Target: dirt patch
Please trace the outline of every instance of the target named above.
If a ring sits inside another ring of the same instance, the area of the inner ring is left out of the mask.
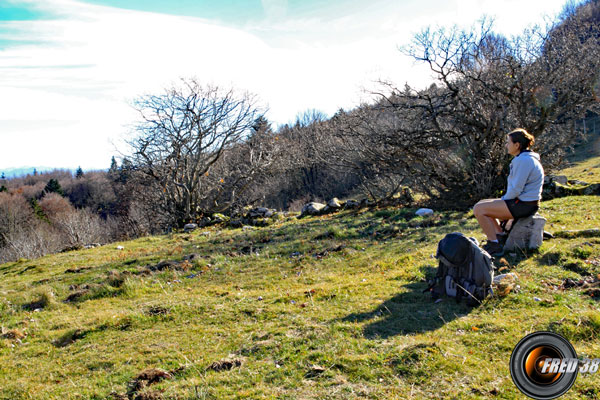
[[[83,290],[78,290],[73,293],[70,294],[65,300],[65,302],[75,302],[80,300],[83,296],[87,295],[91,291],[88,289],[81,289]]]
[[[24,310],[31,311],[40,310],[49,307],[55,300],[55,296],[53,292],[48,290],[39,294],[37,299],[25,304],[22,306]]]
[[[595,299],[600,299],[600,274],[595,276],[587,276],[580,280],[575,280],[568,278],[563,281],[559,288],[563,290],[566,290],[574,288],[580,288],[584,290],[583,293],[586,294]]]
[[[65,273],[81,273],[91,269],[93,268],[88,266],[86,267],[84,267],[70,268],[66,270],[65,269]]]
[[[23,305],[23,309],[28,311],[32,311],[42,309],[46,306],[46,302],[45,302],[41,300],[37,300],[39,301],[34,301]]]
[[[591,288],[585,291],[584,293],[595,299],[600,299],[600,287],[593,287],[595,288]]]
[[[74,292],[66,296],[65,302],[69,303],[108,297],[112,297],[117,296],[123,292],[123,290],[119,288],[123,283],[125,281],[117,280],[113,281],[109,279],[106,283],[98,283],[80,284],[70,285],[69,289]]]
[[[170,313],[171,311],[169,308],[157,305],[153,305],[155,306],[150,306],[144,313],[147,315],[153,316],[162,315],[166,315]]]
[[[163,400],[162,392],[150,390],[146,390],[140,393],[136,393],[129,395],[123,393],[119,393],[115,392],[110,393],[110,398],[113,400]]]
[[[147,269],[153,272],[157,272],[167,270],[173,270],[182,271],[186,272],[190,270],[192,266],[189,260],[184,260],[180,262],[170,260],[172,261],[162,261],[155,265],[146,266]]]
[[[151,264],[144,266],[138,266],[136,270],[132,271],[124,271],[112,279],[123,280],[127,276],[149,276],[159,272],[170,271],[188,272],[193,269],[196,262],[203,257],[194,253],[186,256],[181,261],[173,260],[165,260],[161,261],[156,264]],[[196,277],[195,273],[193,277]]]
[[[68,252],[75,251],[83,249],[83,246],[79,245],[75,245],[73,246],[69,246],[59,251],[62,253]]]
[[[118,278],[121,279],[128,275],[145,276],[160,272],[171,270],[174,271],[178,271],[187,272],[191,270],[193,266],[190,260],[194,260],[200,257],[198,255],[192,254],[180,261],[170,260],[163,260],[158,263],[144,266],[138,266],[135,271],[124,271],[119,274]]]
[[[138,266],[135,271],[131,271],[127,270],[120,273],[124,276],[147,276],[152,275],[152,271],[151,271],[146,267],[144,267]]]
[[[161,400],[163,399],[162,394],[162,392],[150,390],[140,393],[136,394],[134,398],[134,400]]]
[[[147,269],[153,272],[168,270],[176,270],[178,266],[178,263],[174,261],[162,261],[158,263],[158,264],[145,266]]]
[[[172,379],[173,375],[169,372],[155,368],[151,368],[143,371],[134,378],[128,385],[128,397],[130,398],[143,400],[158,399],[162,398],[162,392],[143,390],[151,385],[166,379]]]
[[[126,394],[123,393],[113,392],[109,395],[115,400],[159,400],[163,399],[163,395],[162,391],[157,391],[149,389],[151,385],[167,379],[172,379],[186,370],[186,365],[170,371],[165,371],[161,369],[153,368],[144,370],[128,383],[128,389]]]
[[[183,260],[191,261],[195,261],[199,260],[203,258],[202,256],[196,253],[192,253],[192,254],[187,255],[183,257]]]
[[[317,259],[321,259],[324,257],[325,257],[331,253],[342,251],[346,246],[342,245],[332,248],[329,248],[317,253],[313,254],[313,258],[314,257]]]
[[[143,371],[133,380],[138,381],[145,381],[149,385],[160,382],[161,380],[168,379],[172,379],[172,373],[159,369],[155,368],[151,368]]]
[[[323,374],[327,369],[321,366],[317,365],[312,365],[309,369],[305,374],[304,377],[307,379],[312,379],[317,377]]]
[[[214,362],[210,365],[209,365],[207,369],[219,372],[220,371],[230,370],[234,368],[235,367],[239,367],[241,366],[243,362],[241,359],[236,358],[234,359],[227,359]]]
[[[239,256],[243,256],[259,254],[262,250],[262,246],[258,246],[252,243],[239,247],[234,247],[234,252],[229,252],[229,256],[234,257]]]

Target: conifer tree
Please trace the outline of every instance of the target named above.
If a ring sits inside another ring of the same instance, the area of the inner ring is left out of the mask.
[[[65,196],[64,195],[63,191],[57,179],[51,178],[48,182],[44,189],[44,193],[57,193],[61,195],[61,196]]]
[[[32,209],[36,217],[46,222],[49,222],[48,218],[41,207],[40,206],[37,200],[38,199],[32,198],[29,202]]]
[[[129,179],[133,170],[133,165],[131,161],[127,158],[125,157],[122,162],[121,166],[119,170],[119,181],[122,183],[126,183]]]
[[[116,160],[114,156],[113,157],[112,155],[110,168],[108,170],[108,176],[111,180],[115,182],[118,180],[119,176],[119,168]]]
[[[116,172],[118,169],[118,165],[116,160],[114,156],[112,156],[111,160],[111,164],[109,169],[109,173],[114,172]]]

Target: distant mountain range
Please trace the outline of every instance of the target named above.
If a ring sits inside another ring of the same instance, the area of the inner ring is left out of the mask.
[[[47,171],[51,171],[57,169],[68,169],[66,168],[44,167],[37,166],[33,167],[25,166],[27,167],[11,168],[6,168],[4,169],[0,168],[0,177],[3,172],[6,178],[12,178],[24,176],[28,174],[33,174],[34,170],[35,170],[39,173]],[[75,172],[75,169],[70,170]]]

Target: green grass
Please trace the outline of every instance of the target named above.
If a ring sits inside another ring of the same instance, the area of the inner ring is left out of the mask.
[[[191,233],[152,237],[0,265],[0,324],[4,330],[24,334],[18,341],[6,334],[0,340],[0,399],[94,399],[119,398],[110,393],[134,396],[152,392],[166,399],[281,399],[484,398],[523,399],[510,377],[508,363],[512,349],[523,336],[537,330],[550,330],[566,335],[581,356],[600,357],[600,303],[581,289],[559,290],[562,281],[600,273],[600,236],[549,240],[536,253],[507,255],[501,263],[519,275],[520,290],[502,298],[492,298],[476,309],[448,300],[436,304],[421,291],[426,287],[425,278],[435,272],[436,260],[432,258],[438,241],[447,233],[457,231],[483,239],[472,213],[448,212],[425,218],[414,216],[414,209],[348,210],[334,215],[302,219],[290,218],[253,230],[211,228]],[[600,196],[580,196],[556,199],[542,203],[540,213],[547,218],[547,231],[600,227]],[[590,399],[598,397],[598,376],[580,376],[565,398]],[[132,392],[136,375],[150,367],[172,372],[173,377]],[[219,370],[210,366],[222,360],[238,360],[242,364]],[[152,271],[148,268],[166,260],[178,262],[174,268]],[[190,261],[181,261],[188,254],[198,254]]]
[[[565,175],[570,179],[574,179],[590,183],[600,183],[600,125],[595,130],[595,131],[589,134],[583,142],[575,147],[574,152],[569,158],[569,166],[559,173]]]

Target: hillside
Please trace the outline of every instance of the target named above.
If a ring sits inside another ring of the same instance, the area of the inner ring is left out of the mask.
[[[448,300],[435,304],[423,293],[425,277],[434,273],[436,244],[446,233],[457,231],[483,239],[472,213],[446,212],[425,219],[414,216],[414,209],[387,209],[343,211],[334,215],[300,219],[289,216],[265,228],[223,229],[216,227],[183,233],[152,237],[0,265],[0,399],[210,399],[251,398],[255,399],[524,398],[510,379],[508,363],[512,349],[523,336],[535,330],[553,330],[569,338],[580,356],[600,357],[600,318],[597,288],[559,289],[565,278],[576,280],[600,274],[600,237],[556,238],[545,242],[538,253],[510,254],[498,261],[503,270],[518,273],[520,289],[503,297],[492,298],[476,309]],[[540,212],[548,220],[546,229],[552,232],[600,227],[600,197],[579,196],[543,201]],[[565,172],[577,178],[600,176],[600,155],[596,152],[578,158]],[[597,375],[580,376],[565,398],[590,399],[600,396]]]

